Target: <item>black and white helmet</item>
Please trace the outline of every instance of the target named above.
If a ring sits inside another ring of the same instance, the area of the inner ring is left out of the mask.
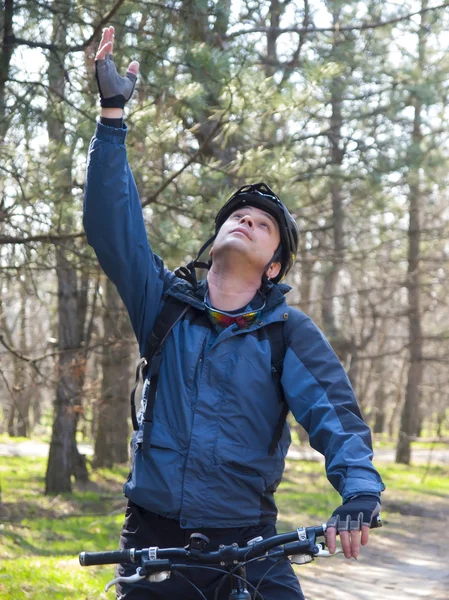
[[[187,280],[194,286],[198,283],[196,277],[195,268],[209,269],[212,262],[204,263],[199,260],[203,253],[214,241],[220,228],[235,210],[246,205],[260,208],[274,217],[278,223],[280,234],[280,258],[277,259],[279,248],[275,254],[275,260],[280,260],[281,266],[279,274],[271,279],[272,283],[279,283],[285,276],[292,266],[296,258],[299,238],[299,230],[295,220],[284,204],[268,185],[260,183],[246,185],[237,190],[219,211],[215,219],[215,233],[201,248],[196,259],[191,261],[187,265],[174,270],[177,276]]]
[[[278,275],[271,280],[276,284],[283,279],[294,263],[298,249],[299,231],[297,223],[284,204],[268,185],[262,182],[261,183],[245,185],[236,192],[231,197],[220,210],[215,219],[216,235],[223,224],[235,210],[246,205],[255,207],[265,211],[275,218],[279,227],[281,243],[281,269]]]

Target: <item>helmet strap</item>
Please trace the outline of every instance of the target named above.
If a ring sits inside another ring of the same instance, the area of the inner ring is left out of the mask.
[[[185,266],[178,267],[175,271],[176,276],[187,281],[195,288],[198,286],[198,282],[195,269],[197,268],[201,269],[205,269],[209,270],[212,262],[205,263],[198,260],[204,252],[213,242],[215,240],[216,234],[215,234],[205,242],[199,251],[197,256],[195,260],[192,260]]]
[[[273,285],[269,278],[267,276],[265,272],[264,272],[262,276],[261,285],[259,289],[259,290],[263,297],[265,297],[269,290],[272,286]]]

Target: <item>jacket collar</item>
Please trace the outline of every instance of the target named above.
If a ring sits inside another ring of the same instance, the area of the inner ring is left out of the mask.
[[[207,280],[205,279],[200,281],[195,288],[187,281],[177,277],[174,282],[165,293],[202,311],[205,311],[204,300],[207,289]],[[264,313],[272,309],[279,304],[286,302],[284,297],[291,289],[291,287],[282,283],[277,284],[271,283],[265,287],[264,294],[266,298],[266,304],[264,309]]]

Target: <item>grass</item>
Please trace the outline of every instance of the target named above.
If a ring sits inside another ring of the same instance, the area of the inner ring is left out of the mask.
[[[86,600],[114,598],[113,591],[106,595],[102,590],[106,582],[113,578],[113,569],[109,567],[80,568],[77,557],[81,550],[103,550],[116,548],[123,517],[125,503],[122,493],[122,486],[127,474],[127,466],[109,470],[96,470],[91,473],[91,482],[83,487],[77,486],[73,494],[48,497],[43,495],[46,460],[42,458],[18,458],[0,457],[1,504],[0,509],[0,599],[5,600],[23,600],[66,599]],[[289,461],[277,498],[280,511],[279,529],[285,531],[299,526],[317,524],[325,521],[340,502],[339,496],[331,487],[324,476],[322,464],[303,461]],[[388,524],[389,510],[397,510],[396,506],[433,505],[437,502],[447,502],[449,495],[449,467],[432,466],[428,471],[425,466],[386,465],[381,465],[381,471],[388,488],[385,497],[384,521]]]
[[[277,501],[279,512],[278,528],[282,531],[287,531],[302,526],[317,525],[325,521],[335,508],[341,503],[339,494],[332,488],[325,477],[323,465],[309,461],[288,461],[282,482],[278,490]]]
[[[101,592],[105,583],[111,579],[112,571],[110,567],[95,567],[83,570],[76,555],[83,550],[115,549],[122,524],[125,502],[120,489],[128,471],[125,466],[113,470],[99,470],[92,473],[91,482],[83,488],[78,486],[73,493],[50,497],[43,495],[46,458],[1,457],[0,462],[0,478],[2,493],[2,503],[0,507],[0,598],[5,600],[38,599],[81,599],[113,598],[112,592],[109,596]]]

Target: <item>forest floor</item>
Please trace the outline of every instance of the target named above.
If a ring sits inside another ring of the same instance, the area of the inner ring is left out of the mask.
[[[102,590],[105,582],[112,578],[112,569],[108,567],[81,568],[76,555],[83,550],[103,550],[116,548],[125,505],[121,490],[127,471],[126,465],[110,470],[91,471],[91,481],[83,486],[75,484],[73,494],[46,497],[43,493],[46,462],[45,454],[22,456],[24,445],[10,442],[3,437],[0,441],[9,447],[8,455],[0,457],[0,597],[4,600],[35,600],[54,599],[95,600],[113,598],[113,593],[105,594]],[[329,559],[320,559],[296,569],[307,600],[418,600],[422,599],[449,600],[449,547],[446,537],[449,530],[449,464],[442,458],[439,465],[433,455],[430,462],[406,466],[380,460],[378,452],[376,464],[388,486],[382,500],[384,527],[372,532],[368,546],[363,548],[358,561],[345,559],[342,555]],[[298,527],[322,523],[339,503],[339,497],[326,480],[322,463],[303,459],[288,460],[285,475],[277,496],[280,511],[279,530],[286,531]],[[43,452],[44,445],[37,447]]]

